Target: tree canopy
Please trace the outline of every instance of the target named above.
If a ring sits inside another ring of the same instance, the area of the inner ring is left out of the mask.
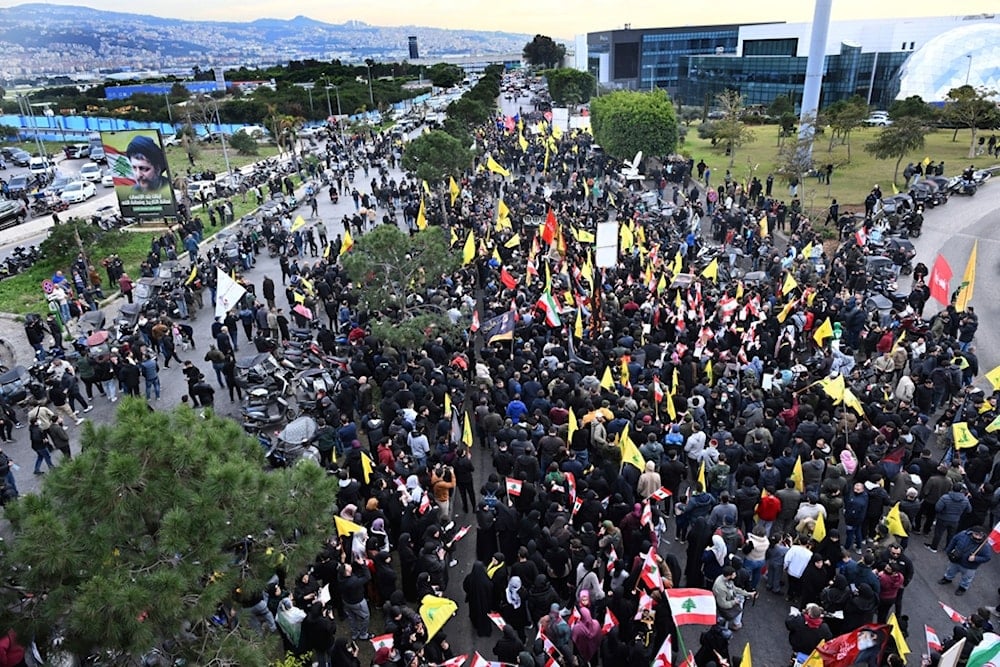
[[[588,72],[584,72],[570,68],[549,69],[541,73],[546,79],[549,92],[554,103],[558,106],[573,106],[586,103],[590,100],[595,88],[596,80],[594,76]]]
[[[945,118],[959,127],[969,128],[971,135],[968,156],[971,160],[976,154],[976,142],[979,129],[995,128],[1000,122],[1000,114],[991,99],[996,96],[997,91],[983,88],[975,88],[970,85],[964,85],[949,91],[944,112]]]
[[[896,158],[893,182],[897,181],[900,162],[904,157],[923,148],[927,129],[921,120],[913,117],[903,117],[890,126],[883,128],[874,141],[866,144],[865,151],[877,159],[889,159]]]
[[[405,145],[403,155],[403,167],[407,170],[415,173],[419,179],[435,182],[446,180],[449,176],[456,177],[472,165],[474,153],[456,138],[444,131],[434,130],[422,134]]]
[[[232,421],[184,407],[153,413],[143,400],[125,399],[113,424],[84,426],[80,455],[64,461],[45,478],[41,491],[9,505],[5,511],[16,533],[4,564],[13,583],[34,595],[17,615],[4,603],[5,622],[38,639],[62,636],[61,650],[81,656],[99,652],[109,665],[130,665],[155,647],[170,659],[196,664],[265,666],[275,655],[252,630],[226,630],[208,620],[243,591],[260,591],[279,563],[296,572],[310,562],[331,532],[330,517],[337,487],[319,466],[305,462],[285,470],[265,472],[263,450]]]
[[[732,90],[726,90],[715,97],[724,117],[716,122],[715,137],[726,149],[730,158],[729,167],[733,166],[737,148],[756,139],[753,132],[742,119],[744,112],[744,101],[742,95]]]
[[[425,340],[429,329],[445,335],[451,332],[450,321],[442,311],[424,305],[415,296],[427,297],[427,290],[434,288],[442,275],[451,273],[459,267],[461,253],[451,250],[442,227],[431,226],[411,236],[403,232],[396,225],[380,225],[372,231],[359,238],[352,249],[342,259],[346,273],[358,287],[363,306],[371,313],[374,333],[391,344],[417,347]]]
[[[668,155],[676,151],[678,136],[678,124],[674,107],[664,90],[659,89],[646,92],[618,91],[591,99],[591,122],[595,140],[608,154],[621,159],[630,159],[640,150],[647,155]]]
[[[901,100],[895,100],[890,106],[888,110],[890,117],[894,122],[906,117],[921,119],[928,119],[934,116],[935,110],[918,95],[914,95]]]
[[[465,77],[464,71],[456,65],[445,63],[437,63],[428,68],[426,74],[434,86],[445,88],[450,88],[462,81]]]
[[[550,69],[560,66],[566,52],[566,47],[557,43],[550,37],[539,34],[536,34],[532,40],[526,44],[523,50],[523,56],[531,65]]]
[[[823,112],[821,120],[830,126],[832,130],[828,149],[831,153],[837,139],[847,147],[848,162],[851,158],[851,149],[850,136],[853,131],[862,126],[869,112],[867,103],[861,96],[855,96],[849,99],[837,101],[826,108]]]

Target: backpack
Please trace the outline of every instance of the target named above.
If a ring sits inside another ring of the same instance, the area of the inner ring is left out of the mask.
[[[498,499],[496,494],[496,490],[490,489],[486,491],[483,497],[483,503],[488,507],[493,508],[498,504]]]
[[[725,525],[718,530],[726,545],[728,553],[736,553],[743,541],[738,529],[733,525]]]

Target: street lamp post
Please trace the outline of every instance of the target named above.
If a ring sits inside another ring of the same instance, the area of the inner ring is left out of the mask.
[[[330,86],[329,82],[327,81],[324,86],[326,97],[328,108],[328,116],[333,116],[332,111],[331,102],[329,94],[329,90]]]
[[[222,127],[221,118],[217,102],[214,98],[210,98],[215,109],[216,119],[218,124],[220,140],[222,146],[225,164],[226,164],[227,176],[231,176],[232,174],[225,138],[225,134]]]
[[[368,83],[370,98],[370,104],[373,111],[375,106],[373,95],[372,80],[371,65],[366,62],[366,66],[368,70]]]

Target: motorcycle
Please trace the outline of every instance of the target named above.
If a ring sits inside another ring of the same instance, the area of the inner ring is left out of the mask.
[[[243,417],[243,428],[249,433],[258,433],[269,426],[293,420],[296,415],[296,411],[282,396],[276,396],[265,388],[256,388],[249,392],[246,401],[246,405],[240,410]]]
[[[967,179],[963,177],[956,177],[949,183],[948,192],[955,194],[973,196],[976,194],[978,187],[975,180]]]

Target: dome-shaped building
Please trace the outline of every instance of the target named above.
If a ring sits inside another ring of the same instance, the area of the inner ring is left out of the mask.
[[[947,31],[933,38],[908,58],[900,73],[900,89],[897,100],[917,95],[927,102],[942,102],[947,98],[949,90],[966,84],[1000,91],[1000,24],[990,23],[976,23]]]

